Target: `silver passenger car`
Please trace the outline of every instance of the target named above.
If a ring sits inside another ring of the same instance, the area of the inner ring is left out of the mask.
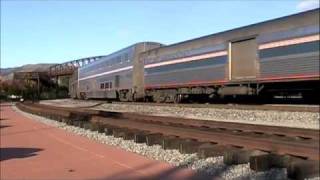
[[[319,82],[319,9],[309,11],[243,27],[198,38],[158,48],[142,53],[140,57],[145,63],[145,93],[154,100],[162,102],[167,101],[171,102],[177,98],[186,97],[190,97],[190,95],[205,94],[212,96],[239,95],[258,95],[261,93],[272,93],[276,92],[285,93],[291,92],[309,94],[315,92],[315,84]],[[302,89],[307,90],[302,93]]]
[[[150,42],[140,42],[106,56],[100,60],[84,66],[78,69],[75,73],[72,78],[71,90],[71,96],[74,98],[80,98],[84,99],[89,98],[105,98],[114,99],[119,98],[122,100],[131,100],[139,97],[138,90],[139,83],[141,83],[139,76],[143,76],[143,63],[140,63],[138,57],[140,53],[154,48],[160,47],[162,45],[160,43]]]

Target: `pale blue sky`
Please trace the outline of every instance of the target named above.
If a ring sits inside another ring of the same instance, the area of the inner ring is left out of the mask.
[[[156,41],[166,44],[170,44],[238,27],[295,13],[319,6],[318,0],[281,0],[267,1],[249,0],[245,1],[227,0],[195,1],[197,0],[181,1],[73,1],[26,1],[1,1],[1,64],[2,68],[38,63],[60,63],[85,57],[108,54],[137,42],[144,41]]]

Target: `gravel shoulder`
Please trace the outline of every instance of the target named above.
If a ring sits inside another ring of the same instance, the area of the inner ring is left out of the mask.
[[[213,157],[205,159],[201,159],[195,154],[182,154],[176,150],[164,150],[160,145],[148,146],[145,144],[141,144],[135,143],[131,140],[124,140],[120,138],[116,138],[112,136],[107,136],[103,134],[96,131],[92,131],[72,126],[67,125],[67,124],[55,121],[42,117],[23,112],[18,109],[14,106],[14,110],[28,117],[45,124],[63,129],[81,136],[83,136],[100,143],[116,146],[131,152],[137,153],[152,159],[167,162],[179,167],[185,167],[193,169],[207,174],[213,177],[219,177],[223,179],[286,179],[286,169],[271,169],[270,171],[260,172],[255,172],[251,170],[249,164],[244,164],[231,166],[227,166],[223,164],[223,157]]]
[[[79,100],[67,99],[57,99],[53,100],[41,100],[40,102],[41,104],[52,105],[64,107],[77,107],[82,108],[89,107],[98,106],[102,104],[104,104],[103,103],[95,101],[88,100],[84,101]]]
[[[313,129],[320,129],[320,114],[317,112],[288,112],[284,111],[264,110],[247,110],[233,109],[211,108],[198,108],[184,107],[170,106],[170,104],[167,106],[147,105],[125,104],[117,104],[105,103],[99,104],[95,101],[84,101],[68,99],[63,99],[61,100],[57,100],[41,101],[41,103],[51,105],[70,107],[84,107],[93,106],[92,109],[109,111],[122,112],[130,112],[153,115],[160,116],[167,116],[187,118],[216,121],[233,122],[255,124],[276,126],[287,127],[291,127]]]

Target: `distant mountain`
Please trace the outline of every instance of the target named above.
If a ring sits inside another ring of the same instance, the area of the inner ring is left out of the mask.
[[[18,67],[10,68],[0,68],[0,79],[5,80],[12,80],[14,72],[43,72],[48,71],[50,66],[56,65],[54,64],[29,64]]]

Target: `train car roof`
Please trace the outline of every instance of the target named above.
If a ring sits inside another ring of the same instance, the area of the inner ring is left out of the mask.
[[[146,43],[152,43],[164,45],[162,44],[157,42],[147,41],[145,42],[141,42],[135,43],[131,45],[116,51],[111,53],[107,55],[104,55],[100,60],[92,62],[92,63],[85,65],[79,68],[79,70],[87,68],[99,63],[101,61],[105,58],[107,58],[116,54],[127,49],[135,46],[139,44]]]
[[[200,40],[207,38],[210,38],[229,33],[242,30],[245,29],[263,25],[269,23],[280,21],[282,21],[289,18],[293,18],[301,16],[305,14],[311,14],[319,12],[319,8],[315,8],[317,9],[314,9],[306,11],[293,14],[277,18],[264,21],[247,25],[232,29],[219,32],[203,36],[176,43],[171,44],[150,50],[143,53],[141,54],[145,54],[149,52],[170,48],[177,46],[195,41]]]

